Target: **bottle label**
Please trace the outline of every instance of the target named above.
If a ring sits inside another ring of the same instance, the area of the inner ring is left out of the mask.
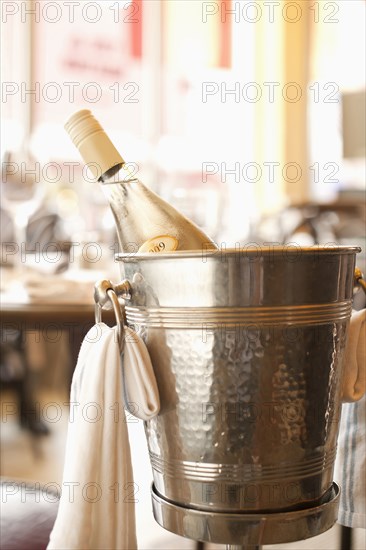
[[[177,249],[179,242],[175,237],[167,235],[161,235],[148,240],[142,244],[138,251],[139,252],[150,252],[154,253],[167,252],[175,251]]]

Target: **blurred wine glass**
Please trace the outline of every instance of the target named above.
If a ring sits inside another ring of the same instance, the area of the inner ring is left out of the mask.
[[[15,234],[14,251],[13,257],[16,258],[17,267],[21,267],[23,257],[26,250],[27,234],[27,227],[30,219],[33,215],[40,207],[44,198],[44,187],[38,176],[40,172],[35,161],[28,153],[21,152],[17,153],[5,152],[2,164],[1,192],[2,208],[9,213],[13,221]]]

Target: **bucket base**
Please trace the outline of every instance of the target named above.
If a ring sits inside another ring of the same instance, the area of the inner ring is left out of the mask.
[[[162,498],[152,485],[152,500],[154,517],[158,524],[167,530],[184,537],[197,541],[236,545],[255,545],[287,543],[305,539],[321,534],[333,526],[337,519],[339,503],[340,487],[334,482],[327,500],[327,501],[318,506],[291,512],[259,513],[230,513],[201,511],[175,504]]]

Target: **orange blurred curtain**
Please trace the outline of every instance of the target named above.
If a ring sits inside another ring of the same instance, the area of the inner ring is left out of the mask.
[[[283,50],[284,78],[286,83],[295,83],[295,85],[287,88],[289,96],[285,103],[284,122],[284,163],[295,163],[302,168],[297,177],[289,175],[290,181],[286,181],[285,187],[290,203],[300,203],[309,199],[310,188],[309,181],[308,127],[307,121],[308,101],[307,91],[310,79],[312,14],[310,3],[305,0],[298,3],[301,13],[298,11],[299,20],[295,22],[284,21],[284,46]],[[301,96],[295,102],[296,92],[299,97],[301,91]],[[297,169],[294,167],[293,172]]]
[[[255,157],[261,165],[266,162],[275,162],[280,164],[273,167],[273,178],[263,179],[256,191],[258,204],[263,212],[275,210],[287,204],[292,204],[305,201],[309,195],[309,189],[307,107],[307,90],[309,79],[310,43],[311,24],[309,2],[305,1],[275,3],[271,18],[269,10],[255,25],[254,51],[256,80],[262,87],[264,99],[255,104]]]

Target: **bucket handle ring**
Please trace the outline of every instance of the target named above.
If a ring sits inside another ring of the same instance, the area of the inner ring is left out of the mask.
[[[131,295],[131,286],[128,280],[125,280],[118,284],[114,284],[109,280],[105,279],[97,282],[94,287],[95,315],[95,322],[98,323],[102,321],[102,311],[103,307],[110,303],[112,306],[116,320],[120,352],[122,353],[124,348],[124,320],[125,316],[123,307],[120,303],[118,297],[122,297],[124,299],[130,299]]]
[[[366,281],[362,272],[357,266],[355,269],[354,276],[355,286],[361,287],[365,294],[366,294]]]

